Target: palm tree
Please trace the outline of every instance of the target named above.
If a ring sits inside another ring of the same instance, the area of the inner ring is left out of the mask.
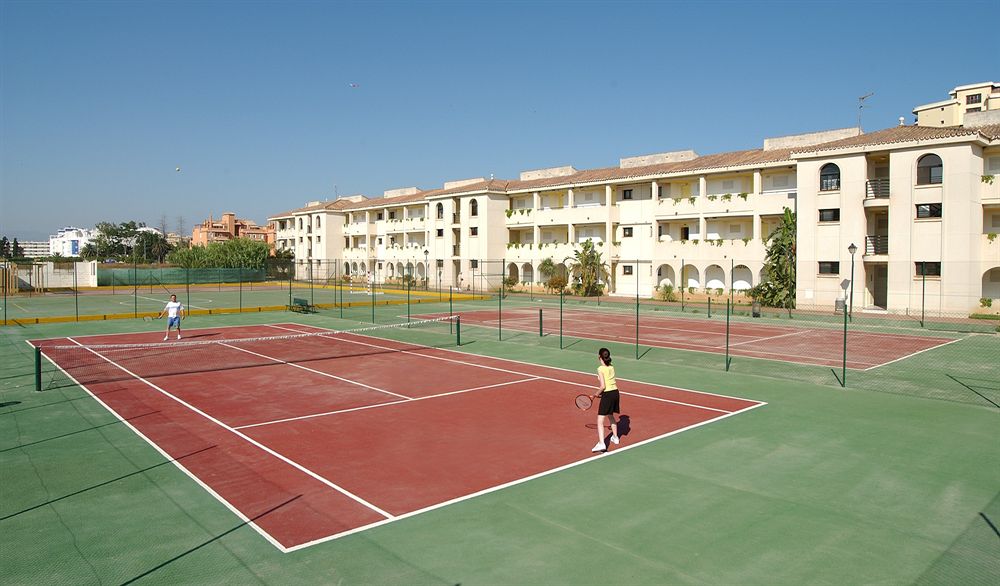
[[[796,216],[789,208],[785,208],[781,223],[768,236],[769,244],[767,249],[764,267],[765,281],[747,291],[750,297],[766,306],[786,308],[790,311],[794,306],[796,293],[795,280],[796,246]]]
[[[603,287],[603,283],[608,277],[608,270],[592,240],[588,238],[574,254],[566,259],[570,271],[578,285],[573,288],[577,289],[577,293],[583,296],[593,296],[601,294]]]

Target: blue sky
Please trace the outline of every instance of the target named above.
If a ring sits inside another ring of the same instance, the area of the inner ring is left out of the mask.
[[[0,234],[41,240],[62,226],[134,219],[156,226],[165,215],[170,230],[228,211],[259,221],[310,200],[410,186],[434,188],[449,180],[485,176],[515,179],[522,170],[566,164],[579,169],[617,165],[619,157],[682,149],[707,153],[760,147],[766,137],[855,125],[858,96],[876,92],[866,103],[862,125],[869,131],[894,125],[916,105],[945,99],[953,86],[1000,79],[1000,60],[987,48],[989,29],[976,30],[977,15],[995,21],[997,2],[526,2],[77,2],[0,0]]]

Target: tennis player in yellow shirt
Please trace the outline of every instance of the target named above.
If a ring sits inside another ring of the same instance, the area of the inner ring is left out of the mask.
[[[594,395],[595,399],[600,399],[597,418],[597,432],[599,440],[592,450],[594,452],[606,451],[604,432],[605,417],[610,418],[612,434],[610,441],[617,446],[620,442],[615,414],[620,413],[619,394],[610,352],[607,348],[601,348],[598,353],[599,359],[599,367],[597,373],[599,383],[598,388],[598,393]]]

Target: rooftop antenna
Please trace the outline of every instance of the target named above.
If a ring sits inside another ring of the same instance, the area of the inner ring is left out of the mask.
[[[862,112],[864,105],[864,100],[873,96],[875,92],[871,92],[867,94],[858,98],[858,113],[857,117],[858,117],[857,127],[861,130],[861,124]]]

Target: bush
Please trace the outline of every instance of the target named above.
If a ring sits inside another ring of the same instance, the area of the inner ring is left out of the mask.
[[[990,308],[992,305],[992,300],[993,299],[984,297],[980,299],[980,306],[984,308]]]
[[[509,290],[514,289],[519,283],[517,278],[511,277],[507,277],[502,280],[503,287]]]
[[[657,294],[657,298],[662,301],[671,302],[677,301],[677,296],[673,285],[669,284],[664,284],[656,287]]]
[[[547,288],[555,292],[561,291],[565,289],[568,283],[567,278],[564,276],[557,275],[549,278],[546,284]]]
[[[717,296],[722,296],[724,291],[723,288],[717,288],[716,287],[715,292]]]
[[[696,288],[694,287],[688,287],[688,293],[693,295],[695,292]]]

